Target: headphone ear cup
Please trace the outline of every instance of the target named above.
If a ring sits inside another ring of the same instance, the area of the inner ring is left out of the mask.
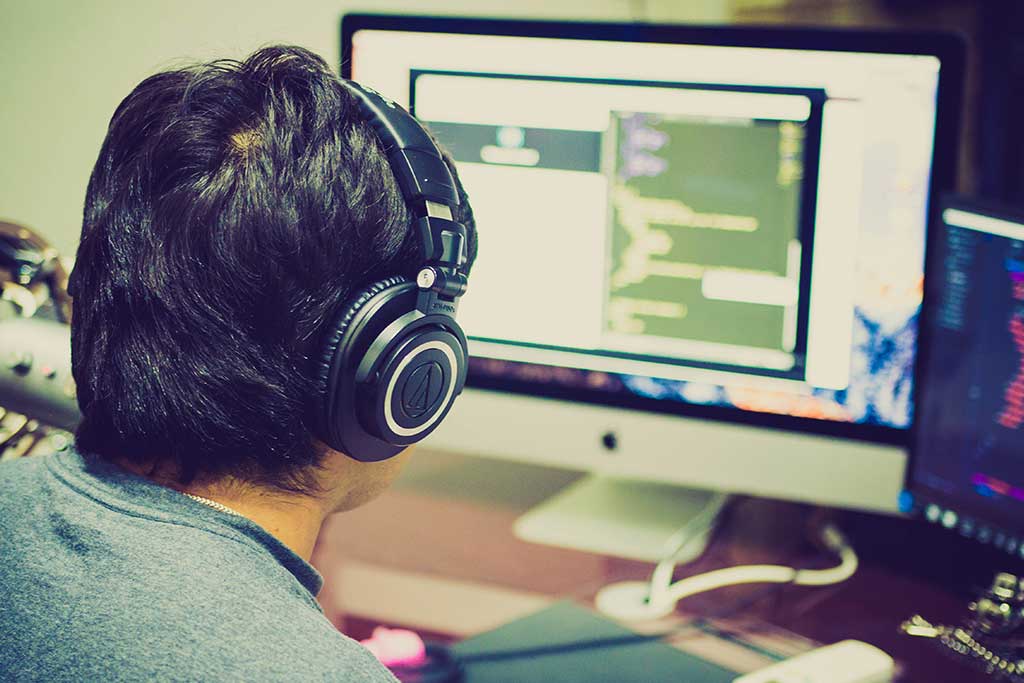
[[[343,358],[339,358],[339,350],[349,345],[351,341],[349,331],[356,316],[370,300],[391,287],[407,283],[409,279],[399,276],[395,276],[372,284],[351,297],[336,317],[335,321],[326,334],[319,353],[316,357],[313,373],[315,385],[315,394],[311,408],[313,415],[313,430],[317,437],[335,449],[341,450],[334,423],[340,391],[337,375],[341,368]]]
[[[316,371],[317,391],[314,402],[316,436],[329,446],[357,460],[368,462],[389,458],[429,435],[445,416],[464,385],[467,368],[467,341],[457,322],[448,315],[424,315],[416,308],[420,292],[416,284],[401,276],[378,282],[363,290],[350,300],[325,338]]]
[[[381,368],[363,402],[359,404],[361,423],[383,440],[395,445],[410,445],[423,439],[439,425],[460,393],[465,381],[467,362],[465,337],[453,320],[451,325],[426,325],[398,341],[381,362]]]

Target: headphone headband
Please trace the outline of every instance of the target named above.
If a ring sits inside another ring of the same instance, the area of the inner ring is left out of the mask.
[[[381,142],[394,171],[404,197],[410,205],[420,202],[432,201],[451,207],[460,205],[455,183],[439,149],[420,123],[405,110],[373,89],[350,80],[344,82],[356,98],[364,119],[371,125]]]
[[[372,127],[383,147],[404,198],[415,219],[414,230],[418,231],[422,263],[415,281],[422,294],[416,307],[424,314],[456,315],[457,299],[466,291],[467,277],[460,271],[467,261],[466,248],[467,235],[465,227],[453,219],[453,210],[460,202],[455,180],[434,140],[411,114],[373,89],[350,80],[343,81],[355,97],[363,117]]]

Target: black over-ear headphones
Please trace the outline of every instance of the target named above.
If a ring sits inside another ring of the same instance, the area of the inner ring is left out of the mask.
[[[370,88],[346,81],[363,115],[380,140],[413,218],[413,229],[420,244],[421,263],[415,283],[399,275],[371,284],[350,298],[327,328],[316,363],[317,394],[314,398],[312,426],[317,437],[332,448],[361,461],[379,461],[392,456],[431,433],[447,413],[465,383],[468,356],[466,338],[455,318],[459,298],[466,290],[467,235],[465,226],[453,220],[453,209],[460,204],[455,181],[433,139],[408,112]]]

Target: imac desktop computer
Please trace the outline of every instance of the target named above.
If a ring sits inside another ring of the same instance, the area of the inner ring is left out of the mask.
[[[914,411],[914,371],[922,291],[926,225],[934,193],[953,187],[964,51],[955,37],[938,35],[347,15],[342,21],[342,72],[410,108],[450,151],[473,204],[481,249],[458,315],[470,339],[470,386],[426,447],[587,471],[594,475],[572,491],[579,514],[562,514],[562,523],[608,512],[612,524],[622,523],[629,497],[661,520],[653,492],[666,484],[879,511],[897,511]],[[564,527],[565,544],[616,552],[603,544],[641,536]],[[560,529],[553,511],[543,522],[525,518],[518,531],[538,541]],[[651,559],[658,555],[633,547],[620,554]],[[708,499],[697,496],[694,509],[705,509]]]

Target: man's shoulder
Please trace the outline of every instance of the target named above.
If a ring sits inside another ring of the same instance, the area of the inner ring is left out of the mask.
[[[9,460],[0,461],[0,486],[6,487],[10,485],[27,481],[37,476],[37,472],[44,464],[44,459],[49,456],[43,456],[41,457],[26,457]]]
[[[13,599],[0,614],[0,680],[116,680],[241,680],[264,681],[305,680],[393,683],[393,679],[364,647],[340,633],[300,587],[290,588],[232,553],[216,553],[211,545],[206,569],[190,561],[178,565],[170,561],[160,570],[152,562],[143,567],[96,565],[97,574],[86,592],[53,584],[62,578],[54,572],[39,576],[51,589]],[[66,580],[81,584],[86,580],[70,571]]]
[[[0,680],[241,680],[264,681],[305,680],[393,683],[394,679],[365,648],[339,632],[324,616],[310,596],[289,589],[231,553],[209,553],[207,569],[188,561],[185,566],[168,563],[163,571],[142,576],[130,571],[117,577],[98,577],[87,593],[53,587],[52,595],[36,594],[31,601],[14,600],[0,622]]]
[[[26,457],[0,462],[0,530],[10,526],[16,528],[25,520],[31,520],[43,511],[43,499],[40,495],[40,490],[45,488],[45,480],[47,476],[46,457]]]
[[[54,478],[54,464],[31,458],[0,465],[0,624],[0,680],[331,680],[380,683],[394,680],[362,646],[338,632],[319,609],[309,589],[252,537],[229,525],[194,523],[181,515],[145,514],[89,491],[74,491]]]
[[[0,628],[0,680],[70,680],[145,681],[153,680],[340,681],[355,683],[394,683],[394,679],[365,648],[335,630],[324,618],[317,621],[300,611],[280,610],[272,619],[267,615],[253,615],[248,619],[235,619],[238,609],[218,610],[213,604],[187,620],[151,620],[148,614],[138,614],[133,618],[98,619],[95,613],[84,618],[91,623],[65,624],[54,630],[52,639],[39,641],[26,649],[24,642],[11,642],[10,635]]]
[[[241,680],[264,681],[305,680],[342,681],[357,683],[393,683],[393,677],[363,646],[339,632],[322,614],[274,600],[261,602],[257,595],[248,600],[232,606],[226,611],[208,611],[203,617],[186,624],[178,631],[176,642],[165,640],[159,649],[172,654],[179,650],[177,642],[190,643],[187,652],[188,663],[167,667],[158,662],[153,671],[153,679],[178,676],[192,680]]]
[[[324,617],[320,624],[304,623],[291,630],[293,623],[280,619],[274,621],[272,633],[265,633],[245,646],[232,647],[227,659],[230,669],[248,671],[248,675],[240,677],[249,680],[331,680],[374,683],[392,683],[394,679],[372,654],[358,643],[337,631]]]

